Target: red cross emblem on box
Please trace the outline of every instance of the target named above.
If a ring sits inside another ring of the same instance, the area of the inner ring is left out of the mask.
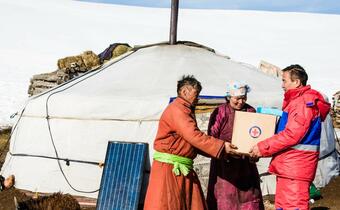
[[[255,126],[254,126],[250,128],[249,131],[250,136],[254,138],[258,138],[261,134],[262,132],[260,128],[261,127]]]

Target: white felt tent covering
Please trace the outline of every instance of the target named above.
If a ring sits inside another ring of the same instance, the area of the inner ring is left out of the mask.
[[[233,61],[206,48],[181,44],[173,45],[157,44],[135,50],[107,63],[99,69],[28,100],[26,105],[17,116],[17,123],[11,138],[10,151],[7,156],[1,173],[6,176],[10,174],[16,174],[16,188],[42,192],[61,192],[96,198],[98,192],[90,193],[78,192],[71,188],[63,176],[56,160],[42,157],[30,157],[35,156],[56,157],[55,148],[59,158],[97,162],[104,161],[107,144],[109,140],[133,142],[148,142],[150,151],[149,157],[152,157],[153,149],[152,144],[157,130],[158,122],[162,112],[168,104],[171,97],[176,97],[176,84],[183,74],[192,74],[202,83],[203,89],[200,95],[213,96],[223,96],[227,82],[235,80],[245,81],[252,87],[252,91],[248,98],[248,102],[254,106],[281,107],[282,91],[280,87],[280,81],[259,71],[252,66]],[[99,188],[102,169],[95,165],[73,162],[68,166],[61,160],[61,167],[71,185],[76,189],[82,191],[92,191]],[[13,156],[13,154],[27,154],[32,156]]]

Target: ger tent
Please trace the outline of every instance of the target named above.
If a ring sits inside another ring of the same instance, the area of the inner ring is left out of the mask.
[[[37,192],[53,192],[60,191],[70,194],[96,198],[101,178],[102,169],[95,164],[104,161],[106,149],[108,141],[144,142],[149,143],[149,158],[152,157],[153,150],[152,145],[157,129],[159,117],[172,98],[176,96],[176,83],[183,74],[192,74],[202,83],[203,89],[201,93],[203,102],[208,104],[210,100],[223,98],[227,82],[235,80],[246,81],[252,89],[247,101],[254,106],[281,107],[282,93],[279,79],[270,76],[249,65],[234,61],[225,56],[217,54],[212,49],[190,42],[182,42],[175,45],[158,44],[135,48],[130,52],[111,61],[106,63],[99,69],[84,75],[44,93],[30,98],[27,103],[17,116],[17,122],[14,127],[9,152],[6,157],[1,173],[5,175],[15,174],[17,179],[16,188]],[[263,176],[262,186],[265,193],[265,186],[270,186],[276,182]],[[205,113],[199,116],[200,125],[205,127],[209,114]],[[260,173],[267,171],[266,159],[259,161]]]

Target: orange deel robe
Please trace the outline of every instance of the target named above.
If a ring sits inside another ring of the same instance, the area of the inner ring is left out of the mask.
[[[198,150],[206,154],[216,158],[220,157],[224,148],[224,141],[215,138],[207,135],[200,131],[198,127],[193,113],[188,102],[183,99],[178,97],[167,107],[160,118],[158,130],[156,138],[154,142],[154,149],[160,152],[173,154],[192,159],[196,157]],[[207,208],[199,180],[196,173],[192,170],[187,176],[182,175],[176,176],[172,171],[174,165],[155,161],[154,159],[151,169],[151,173],[144,206],[144,210],[202,210]]]

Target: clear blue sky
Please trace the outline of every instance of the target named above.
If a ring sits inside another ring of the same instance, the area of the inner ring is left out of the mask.
[[[323,13],[336,14],[340,14],[340,0],[179,0],[181,8],[194,8],[217,9],[228,9],[251,10],[281,11],[302,12]],[[129,5],[152,7],[170,7],[171,0],[82,0],[80,1],[96,2]]]

